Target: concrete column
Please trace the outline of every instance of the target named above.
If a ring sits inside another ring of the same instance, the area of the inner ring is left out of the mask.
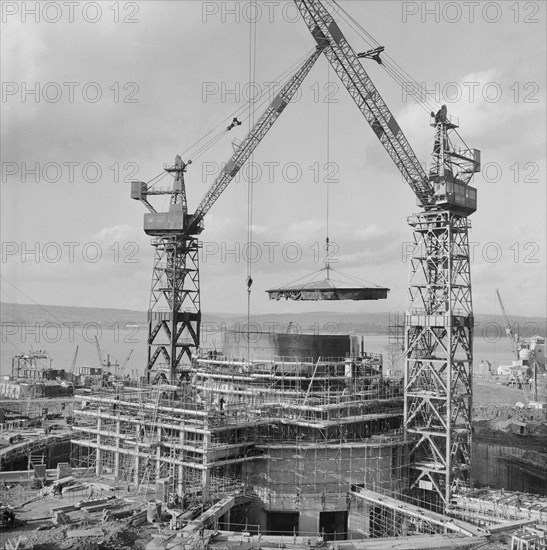
[[[352,503],[348,515],[348,539],[360,538],[368,534],[370,529],[370,508],[358,499],[352,500]]]
[[[161,427],[157,426],[157,438],[160,444],[157,446],[156,451],[156,480],[160,478],[161,476],[161,448],[162,432]]]
[[[308,536],[312,536],[319,532],[319,510],[308,509],[302,510],[301,508],[299,518],[299,523],[298,527],[300,535]]]
[[[116,449],[114,459],[114,472],[115,480],[118,481],[120,472],[120,434],[121,424],[120,420],[116,420]]]
[[[96,448],[96,475],[97,477],[101,475],[101,468],[102,452],[100,448],[101,442],[101,437],[100,432],[102,428],[101,408],[99,406],[98,410],[97,425]]]
[[[136,441],[137,441],[135,457],[134,474],[134,483],[138,486],[140,481],[139,478],[139,474],[140,458],[138,452],[140,448],[139,444],[141,440],[140,424],[136,424],[135,428],[136,432]]]
[[[181,498],[185,492],[184,468],[182,464],[183,459],[179,457],[180,463],[178,469],[178,479],[177,492]],[[181,428],[179,433],[180,437],[181,453],[185,453],[182,449],[185,443],[185,432],[183,428]]]
[[[211,433],[205,433],[203,437],[203,447],[204,451],[203,456],[203,464],[206,468],[202,472],[202,501],[205,502],[209,500],[210,486],[210,479],[211,473],[208,464],[208,452],[211,441]]]

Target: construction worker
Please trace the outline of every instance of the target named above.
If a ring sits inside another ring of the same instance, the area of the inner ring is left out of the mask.
[[[446,105],[442,105],[441,109],[435,114],[431,111],[431,116],[434,117],[436,125],[440,123],[447,123],[447,109]],[[437,134],[434,142],[434,146],[433,153],[437,156],[440,152],[440,144]],[[436,174],[433,165],[430,172],[430,180],[432,176],[439,176],[439,174]]]
[[[447,109],[446,105],[442,105],[441,109],[436,113],[435,118],[435,122],[436,124],[441,123],[446,123],[447,121]]]
[[[13,511],[9,508],[6,508],[3,513],[3,518],[5,525],[9,528],[13,528],[15,524],[15,515]]]

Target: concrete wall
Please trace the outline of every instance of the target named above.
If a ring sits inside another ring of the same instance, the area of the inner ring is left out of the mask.
[[[227,358],[246,358],[249,347],[251,358],[262,359],[274,357],[283,357],[298,360],[310,360],[317,361],[319,357],[326,358],[343,358],[350,354],[351,348],[351,337],[347,335],[292,334],[268,332],[250,332],[248,344],[246,334],[241,332],[227,331],[224,338],[223,348],[224,354]]]
[[[317,533],[319,529],[319,516],[321,512],[345,511],[349,509],[347,530],[356,537],[368,529],[367,518],[362,509],[362,504],[348,501],[348,492],[352,484],[365,485],[375,490],[386,489],[397,490],[401,483],[397,466],[398,447],[389,445],[379,446],[370,441],[369,444],[335,444],[323,447],[315,447],[303,445],[299,447],[291,446],[271,448],[266,452],[267,457],[247,465],[247,482],[253,485],[256,492],[263,505],[264,512],[273,511],[300,512],[299,521],[299,534]],[[266,529],[266,517],[264,513],[261,528]]]
[[[348,516],[348,538],[352,539],[354,538],[358,539],[369,535],[369,506],[360,500],[356,501],[352,501]]]
[[[511,482],[509,478],[516,474],[509,469],[508,461],[500,460],[500,456],[523,456],[525,449],[513,446],[490,442],[484,442],[473,440],[472,451],[472,458],[471,475],[473,482],[482,486],[488,486],[499,489],[509,489]]]
[[[473,456],[471,472],[473,482],[480,486],[487,486],[498,489],[542,494],[546,494],[546,480],[531,474],[524,469],[512,465],[508,457],[522,457],[528,449],[525,438],[517,438],[517,441],[512,444],[473,440]],[[515,443],[520,443],[519,447]]]

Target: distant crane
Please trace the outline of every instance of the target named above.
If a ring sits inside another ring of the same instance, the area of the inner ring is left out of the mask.
[[[504,321],[505,331],[508,338],[510,344],[511,350],[516,359],[518,360],[518,347],[520,339],[518,333],[515,333],[514,326],[510,321],[508,314],[498,289],[495,289],[502,313]]]
[[[75,369],[77,357],[78,356],[79,346],[76,346],[75,354],[74,355],[71,366],[70,372],[71,378],[72,376],[73,378]]]
[[[538,360],[535,350],[535,344],[532,344],[529,339],[525,339],[521,340],[519,333],[515,329],[515,323],[512,323],[510,319],[498,289],[496,289],[497,296],[503,316],[505,329],[515,361],[513,363],[514,367],[506,383],[509,385],[515,385],[522,388],[526,398],[527,402],[533,401],[536,402],[538,398]]]
[[[99,365],[101,368],[105,366],[101,348],[100,349],[99,341],[97,336],[95,336],[95,340],[98,357],[99,361]]]
[[[132,349],[131,349],[126,357],[123,361],[120,368],[122,376],[125,372],[125,369],[132,355],[134,350]]]
[[[107,354],[107,358],[105,362],[102,351],[100,347],[98,338],[96,335],[95,339],[96,347],[98,355],[100,365],[102,369],[110,369],[115,368],[115,374],[117,375],[119,367],[119,363],[116,361],[111,363],[109,354]]]

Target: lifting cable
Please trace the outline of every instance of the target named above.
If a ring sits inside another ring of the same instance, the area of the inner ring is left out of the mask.
[[[229,130],[227,125],[235,119],[241,122],[246,122],[249,116],[244,112],[248,110],[248,104],[244,104],[225,117],[224,119],[182,152],[180,155],[182,159],[197,160],[221,140]],[[276,77],[273,82],[283,83],[291,77],[294,73],[312,53],[308,52]],[[258,108],[264,107],[271,102],[272,98],[268,92],[269,90],[265,89],[260,91],[260,95],[254,99],[254,112]],[[167,172],[163,171],[147,182],[150,188],[155,185],[166,176]]]
[[[381,65],[389,76],[402,88],[412,86],[412,90],[418,91],[422,89],[413,77],[391,57],[387,53],[383,52]],[[380,43],[364,29],[362,25],[357,21],[339,4],[337,0],[332,0],[338,9],[341,16],[356,33],[359,36],[373,49],[379,47]],[[408,93],[416,103],[429,114],[431,111],[436,112],[439,107],[438,103],[428,98],[427,93],[422,99],[421,94]]]
[[[181,153],[181,158],[189,157],[195,160],[214,145],[228,132],[227,126],[235,117],[240,121],[244,122],[248,119],[249,113],[248,104],[244,104],[225,117],[221,122]],[[277,76],[273,82],[283,82],[292,76],[294,72],[310,54],[308,53]],[[253,112],[255,112],[257,107],[262,107],[269,103],[272,99],[267,89],[261,89],[258,97],[253,97]],[[256,25],[251,21],[250,25]],[[208,141],[203,142],[208,137]],[[244,114],[247,110],[247,115]]]
[[[247,198],[247,277],[246,281],[247,291],[247,328],[246,332],[247,342],[247,361],[250,362],[250,327],[251,305],[251,291],[253,282],[252,275],[252,260],[250,250],[252,245],[253,233],[253,212],[254,152],[252,152],[248,160],[249,164]],[[256,72],[256,43],[257,39],[256,26],[256,18],[251,18],[249,30],[249,85],[255,88]],[[249,95],[248,104],[248,131],[251,132],[255,122],[255,98]],[[256,13],[256,0],[251,0],[252,13]]]
[[[330,97],[327,96],[327,131],[326,154],[326,238],[325,249],[326,253],[325,260],[326,276],[329,280],[330,274],[329,254],[330,250],[330,230],[329,226],[330,202],[330,176],[329,178],[330,170],[330,124],[331,120],[330,115]],[[331,67],[328,63],[327,70],[327,75],[328,89],[330,92],[331,74]]]
[[[271,99],[266,91],[262,90],[258,98],[249,99],[248,105],[243,105],[230,114],[198,140],[181,153],[182,158],[190,157],[191,160],[196,160],[218,143],[227,132],[227,124],[236,118],[245,122],[244,112],[247,108],[249,118],[255,112],[256,108],[267,104]],[[413,77],[391,57],[384,51],[382,55],[382,61],[381,66],[387,74],[403,89],[410,86],[417,91],[422,88]],[[357,35],[363,39],[372,49],[379,47],[380,43],[356,20],[339,4],[337,0],[332,0],[338,9],[341,16]],[[412,99],[427,113],[436,112],[439,107],[438,103],[429,98],[426,93],[423,98],[421,94],[409,93]],[[256,47],[256,22],[251,19],[250,23],[251,29],[249,56],[249,73],[253,71],[251,61],[254,65],[253,42]],[[283,82],[303,61],[310,54],[307,54],[276,78],[274,82]],[[151,182],[161,176],[165,176],[165,171],[152,179]],[[253,127],[251,123],[249,129]]]

